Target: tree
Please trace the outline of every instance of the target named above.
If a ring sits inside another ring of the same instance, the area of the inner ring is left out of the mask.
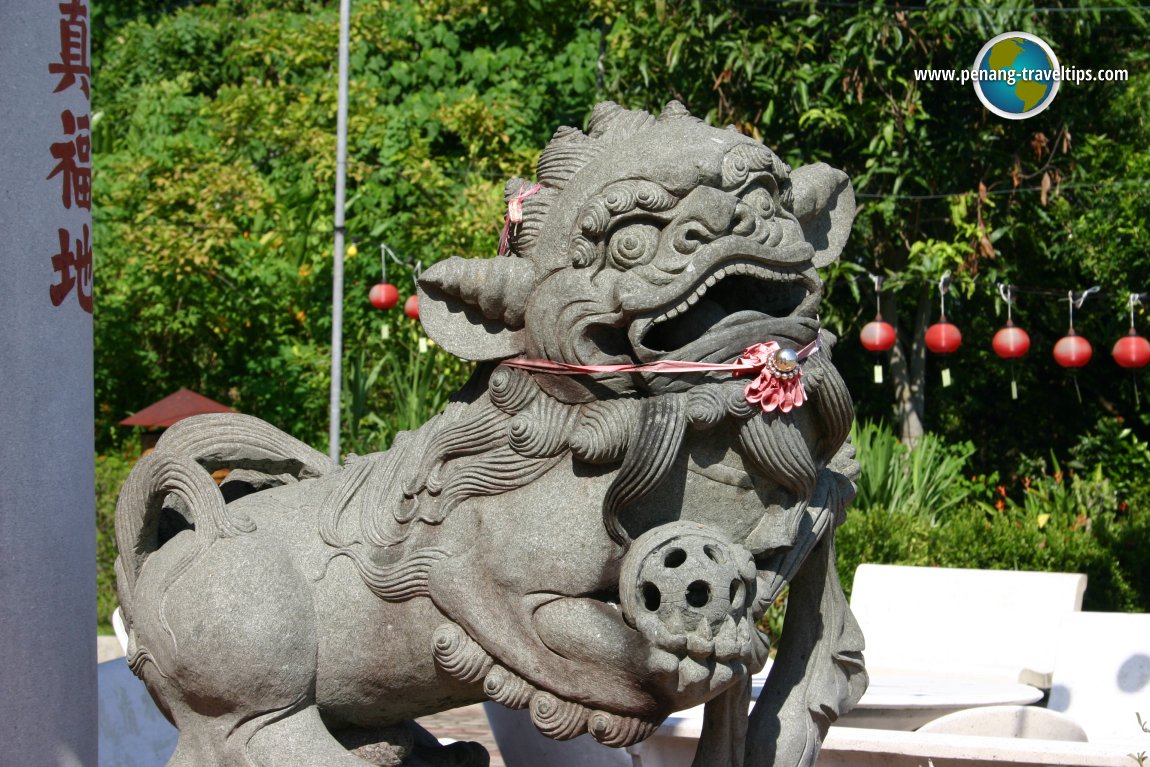
[[[330,323],[330,253],[334,166],[336,12],[330,3],[240,4],[223,0],[148,13],[132,3],[111,6],[105,18],[135,18],[96,45],[100,64],[96,174],[99,287],[96,314],[100,443],[115,440],[114,423],[128,413],[186,384],[314,442],[322,442]],[[404,337],[411,322],[394,311],[382,317],[367,306],[367,290],[380,276],[379,245],[386,242],[408,265],[390,268],[389,279],[410,294],[413,266],[454,254],[493,255],[500,230],[503,182],[510,176],[530,174],[537,152],[559,122],[581,123],[593,104],[599,33],[570,7],[558,15],[530,4],[497,8],[404,2],[358,5],[353,19],[348,234],[360,255],[348,254],[346,334],[400,364],[407,358],[397,343],[378,342],[382,323],[396,340]],[[365,409],[389,413],[409,392],[382,387],[356,406],[357,430]],[[359,443],[379,446],[396,425],[383,418]],[[457,382],[462,367],[444,362]]]
[[[1022,292],[1017,310],[1033,331],[1035,350],[1019,375],[1028,406],[980,416],[1005,390],[1005,371],[985,346],[1001,318],[994,285],[1110,289],[1079,314],[1081,330],[1106,339],[1127,292],[1146,285],[1146,187],[1116,181],[1148,178],[1146,13],[1131,4],[1104,11],[1037,11],[1020,1],[972,6],[825,3],[650,2],[448,4],[401,2],[356,5],[353,19],[349,235],[361,254],[348,262],[347,335],[374,357],[403,350],[378,340],[381,323],[398,339],[409,326],[393,313],[380,317],[360,299],[378,278],[377,248],[383,242],[414,264],[454,254],[489,255],[496,249],[505,178],[531,175],[536,154],[557,125],[583,123],[592,104],[603,97],[654,110],[673,97],[716,124],[730,123],[774,146],[791,165],[824,160],[850,173],[861,205],[843,262],[827,273],[827,323],[846,339],[836,351],[864,415],[895,418],[907,442],[927,428],[977,440],[988,463],[1066,443],[1104,410],[1132,415],[1133,399],[1108,387],[1103,367],[1078,376],[1086,404],[1045,354],[1066,322],[1057,297]],[[126,413],[180,385],[191,385],[318,443],[324,434],[334,139],[334,3],[240,4],[227,0],[155,10],[124,1],[108,6],[105,18],[134,18],[98,43],[96,158],[98,292],[96,308],[101,434]],[[1023,29],[1049,39],[1065,64],[1130,70],[1129,82],[1063,88],[1048,111],[1027,121],[1009,122],[985,112],[967,87],[915,81],[914,70],[964,68],[987,40],[1005,29]],[[891,367],[894,392],[869,382],[870,359],[851,341],[872,306],[868,273],[888,276],[882,314],[901,328]],[[942,390],[921,338],[937,310],[936,280],[948,269],[955,278],[948,305],[968,340],[952,362],[959,385]],[[389,412],[406,394],[380,372],[373,391],[357,398],[364,444],[380,444],[395,425],[373,427],[361,414]],[[392,266],[390,280],[407,290],[411,273]],[[449,367],[445,387],[463,375]]]
[[[932,418],[925,407],[930,365],[922,338],[936,311],[938,277],[950,270],[957,285],[950,302],[959,316],[992,308],[995,283],[1083,286],[1098,282],[1143,284],[1146,205],[1142,186],[1106,187],[1104,202],[1090,184],[1113,181],[1122,168],[1145,168],[1146,55],[1143,48],[1148,16],[1135,5],[1115,6],[1102,11],[1037,11],[1022,2],[901,7],[892,3],[783,2],[760,5],[669,2],[649,5],[649,15],[618,12],[608,38],[608,90],[651,106],[672,95],[712,121],[732,123],[777,148],[792,164],[825,160],[849,172],[861,202],[853,238],[838,270],[829,274],[830,321],[843,335],[854,335],[864,318],[854,308],[870,285],[865,272],[889,276],[882,315],[901,327],[891,362],[894,410],[864,393],[860,407],[876,415],[892,412],[905,441],[912,442],[930,425],[970,434],[979,425],[968,417],[986,400],[944,393]],[[1009,28],[1032,32],[1052,42],[1063,61],[1083,67],[1131,70],[1131,81],[1075,88],[1066,84],[1052,106],[1038,117],[1016,123],[996,117],[980,107],[969,87],[915,81],[915,69],[964,69],[989,38]],[[964,383],[981,398],[997,378],[988,352],[962,353]],[[1071,237],[1107,243],[1105,256],[1087,260],[1069,257]],[[1115,248],[1096,226],[1120,210],[1126,242]],[[1037,409],[1051,414],[1067,410],[1069,387]],[[863,355],[846,348],[847,362],[857,370],[870,369]],[[1066,426],[1045,420],[1039,444],[1052,433],[1066,435]],[[851,380],[856,394],[872,388],[861,374]]]

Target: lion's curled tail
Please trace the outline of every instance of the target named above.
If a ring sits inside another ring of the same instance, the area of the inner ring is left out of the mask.
[[[131,638],[132,632],[132,600],[138,575],[148,557],[162,547],[169,537],[165,530],[165,510],[171,510],[181,517],[181,527],[190,528],[203,544],[255,530],[253,520],[231,510],[210,474],[220,469],[244,469],[269,477],[286,474],[299,480],[327,475],[338,467],[335,461],[257,418],[232,413],[197,416],[185,419],[169,428],[152,452],[139,459],[121,490],[117,505],[115,528],[119,556],[116,562],[117,587],[123,618]],[[179,572],[190,560],[175,568]]]

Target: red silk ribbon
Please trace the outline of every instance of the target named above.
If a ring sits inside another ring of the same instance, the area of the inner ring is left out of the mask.
[[[521,223],[523,219],[523,201],[541,190],[541,186],[538,182],[530,186],[523,184],[515,195],[508,200],[504,226],[501,234],[498,252],[501,256],[507,253],[509,245],[509,238],[513,227]]]
[[[751,345],[732,363],[709,363],[669,360],[641,364],[579,365],[536,359],[505,359],[502,364],[528,371],[561,375],[575,375],[605,373],[641,373],[678,374],[704,372],[732,372],[735,376],[758,372],[758,376],[746,386],[745,395],[748,403],[759,405],[764,412],[771,412],[777,409],[785,413],[802,405],[806,398],[801,380],[802,374],[801,367],[796,367],[794,377],[782,378],[772,373],[768,365],[781,348],[776,341]],[[799,362],[803,361],[821,347],[818,338],[795,352]]]

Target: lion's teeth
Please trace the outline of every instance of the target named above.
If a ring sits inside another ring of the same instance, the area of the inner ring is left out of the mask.
[[[752,637],[750,621],[742,621],[738,624],[737,631],[737,637],[740,644],[745,644],[749,643]]]
[[[656,633],[656,645],[660,648],[674,652],[683,652],[687,647],[687,635],[680,633],[672,633],[661,621],[657,624]]]
[[[711,655],[714,651],[713,636],[709,622],[704,618],[699,623],[695,631],[687,635],[687,649],[689,654],[694,657],[701,658],[705,658]]]
[[[728,660],[739,656],[740,647],[736,623],[732,616],[727,616],[714,641],[716,657],[721,660]]]
[[[701,663],[690,657],[686,657],[680,662],[679,669],[679,683],[678,688],[680,692],[684,692],[689,688],[703,681],[709,677],[711,673],[711,669],[705,664]]]
[[[706,287],[713,287],[718,281],[718,274],[714,274],[706,279],[705,283]]]
[[[700,294],[696,293],[689,297],[687,301],[688,306],[693,306],[699,300]]]

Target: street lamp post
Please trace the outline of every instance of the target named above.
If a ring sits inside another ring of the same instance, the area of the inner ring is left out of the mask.
[[[337,122],[337,155],[334,221],[332,321],[330,410],[329,415],[329,456],[338,463],[340,456],[341,397],[342,389],[342,338],[344,283],[345,207],[347,152],[347,118],[349,51],[350,0],[340,0],[340,21]]]

